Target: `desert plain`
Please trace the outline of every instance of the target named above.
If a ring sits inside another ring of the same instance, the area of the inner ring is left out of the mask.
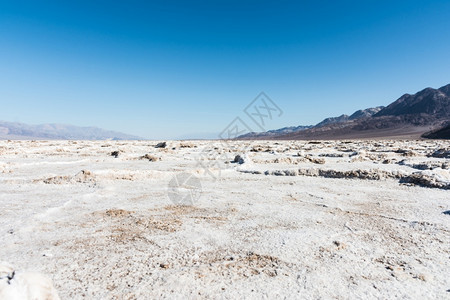
[[[0,141],[0,260],[15,266],[17,270],[30,270],[44,274],[51,279],[61,299],[146,299],[159,298],[182,299],[271,299],[275,298],[296,299],[450,299],[450,143],[446,141],[416,140],[350,140],[346,141],[168,141],[164,144],[152,141]]]

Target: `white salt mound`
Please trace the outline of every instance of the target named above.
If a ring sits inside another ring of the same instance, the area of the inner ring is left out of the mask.
[[[38,273],[16,271],[10,264],[4,262],[0,262],[0,300],[58,300],[60,299],[55,288],[51,280],[43,275]]]

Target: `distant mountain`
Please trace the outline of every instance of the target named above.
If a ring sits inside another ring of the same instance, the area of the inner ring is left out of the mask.
[[[349,116],[344,114],[338,117],[327,118],[313,127],[302,130],[268,136],[262,136],[271,139],[340,139],[363,138],[381,138],[386,137],[409,138],[419,138],[423,135],[429,138],[445,138],[448,134],[449,129],[448,126],[450,119],[450,84],[438,89],[427,88],[413,95],[407,94],[404,95],[386,107],[381,106],[357,111]]]
[[[289,134],[313,128],[317,128],[332,124],[340,123],[365,117],[369,117],[378,112],[384,107],[382,106],[373,108],[368,108],[363,110],[359,110],[355,112],[349,116],[344,114],[340,116],[336,117],[331,117],[327,118],[315,125],[300,126],[296,126],[286,127],[275,130],[271,130],[264,132],[260,132],[258,133],[252,132],[238,137],[244,139],[260,138],[269,137],[273,137],[281,135]]]
[[[313,127],[313,125],[308,125],[304,126],[300,125],[301,126],[296,126],[286,127],[274,130],[270,130],[265,132],[253,132],[242,135],[238,138],[248,139],[246,138],[256,138],[269,137],[286,134],[308,129]]]
[[[142,138],[135,136],[113,131],[106,130],[95,127],[80,127],[71,125],[59,124],[52,124],[30,125],[21,123],[0,121],[0,139],[53,139],[76,140],[105,140],[109,139],[118,140],[136,140]]]
[[[345,114],[342,115],[337,117],[330,117],[325,119],[314,126],[315,127],[320,127],[325,126],[331,124],[339,123],[344,122],[349,120],[349,116]]]
[[[381,111],[381,110],[385,108],[384,106],[378,106],[378,107],[363,109],[365,110],[359,110],[353,113],[349,118],[349,120],[354,120],[362,118],[370,117]]]
[[[347,115],[341,115],[338,117],[333,117],[324,119],[322,122],[318,123],[313,127],[321,127],[327,125],[345,122],[347,121],[370,117],[377,113],[385,107],[383,106],[376,106],[378,107],[374,107],[363,109],[358,110],[349,116]]]
[[[337,117],[330,117],[325,119],[319,123],[314,126],[315,127],[321,127],[327,125],[345,122],[350,120],[354,120],[364,118],[370,117],[377,113],[385,107],[381,106],[378,106],[378,107],[363,109],[364,110],[359,110],[355,112],[351,115],[349,116],[345,114],[342,115]]]
[[[397,115],[416,114],[422,113],[431,114],[437,117],[444,117],[450,115],[450,107],[449,102],[450,100],[449,85],[438,89],[427,88],[413,95],[407,94],[404,95],[376,114],[375,116]]]

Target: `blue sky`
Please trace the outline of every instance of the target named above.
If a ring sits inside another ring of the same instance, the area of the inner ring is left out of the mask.
[[[96,126],[156,139],[173,138],[214,138],[237,116],[244,116],[243,109],[262,91],[266,92],[284,112],[282,116],[271,121],[267,130],[286,126],[314,124],[329,116],[351,113],[357,109],[388,104],[406,92],[413,93],[425,87],[439,87],[450,82],[450,1],[171,1],[0,1],[0,120],[30,123],[64,123],[83,126]]]

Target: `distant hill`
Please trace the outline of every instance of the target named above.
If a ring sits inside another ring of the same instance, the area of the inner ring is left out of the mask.
[[[381,106],[377,107],[364,109],[363,110],[359,110],[355,112],[351,115],[349,116],[345,114],[342,115],[337,117],[330,117],[325,119],[319,123],[312,127],[321,127],[327,125],[345,122],[350,120],[354,120],[364,118],[370,117],[382,110],[385,107]]]
[[[395,116],[411,114],[427,114],[432,115],[436,118],[446,117],[450,117],[450,84],[439,89],[427,88],[413,95],[406,94],[374,115],[375,117],[392,115]]]
[[[258,138],[269,137],[287,134],[299,131],[308,129],[313,127],[313,125],[308,125],[304,126],[300,125],[301,126],[296,126],[286,127],[274,130],[270,130],[265,132],[254,132],[248,133],[244,135],[241,135],[240,138],[247,138],[245,139]]]
[[[341,123],[349,120],[349,116],[345,114],[342,115],[337,117],[329,117],[320,122],[314,126],[312,127],[320,127],[328,125],[337,123]]]
[[[76,140],[105,140],[109,139],[118,140],[136,140],[142,138],[135,136],[113,131],[106,130],[95,127],[80,127],[71,125],[59,124],[50,124],[30,125],[22,123],[0,121],[0,139],[53,139]]]
[[[285,133],[257,136],[253,138],[285,139],[323,139],[382,138],[386,137],[399,138],[419,138],[423,135],[428,138],[445,138],[448,134],[448,121],[450,121],[450,84],[438,89],[427,88],[413,95],[407,94],[404,95],[386,107],[381,106],[357,111],[349,116],[344,114],[338,117],[333,117],[327,118],[310,128]],[[242,138],[252,138],[244,135]],[[273,130],[270,132],[277,132]]]
[[[450,122],[440,128],[427,132],[422,135],[422,137],[432,139],[450,139]]]
[[[368,108],[363,110],[359,110],[355,112],[349,116],[344,114],[340,116],[336,117],[331,117],[327,118],[315,125],[300,126],[296,126],[286,127],[275,130],[271,130],[264,132],[258,132],[260,133],[252,132],[241,136],[238,138],[245,139],[275,137],[282,135],[289,134],[313,128],[317,128],[326,126],[326,125],[342,123],[350,120],[354,120],[371,116],[378,112],[385,107],[382,106],[372,108]]]
[[[370,117],[381,111],[381,110],[385,108],[384,106],[378,106],[378,107],[363,109],[364,110],[359,110],[353,113],[349,118],[349,120],[354,120],[363,118]]]

